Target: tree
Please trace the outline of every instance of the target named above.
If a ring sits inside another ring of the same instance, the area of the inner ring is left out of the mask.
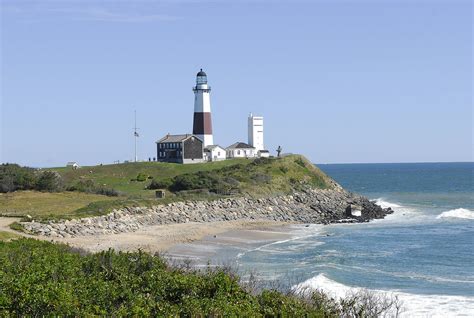
[[[50,171],[46,171],[42,173],[41,173],[36,184],[36,189],[40,191],[45,191],[52,192],[59,191],[61,190],[63,186],[63,182],[61,176],[56,172]]]

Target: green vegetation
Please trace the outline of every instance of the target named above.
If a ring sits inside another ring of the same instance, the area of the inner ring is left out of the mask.
[[[109,213],[115,208],[127,206],[148,206],[186,200],[210,200],[231,194],[256,197],[285,194],[304,186],[319,188],[328,188],[332,186],[331,180],[323,173],[303,157],[295,155],[277,159],[236,159],[217,162],[187,165],[153,162],[131,163],[85,167],[76,170],[69,168],[55,168],[39,172],[33,169],[10,165],[9,171],[16,171],[7,175],[15,175],[18,180],[16,190],[28,190],[31,184],[38,184],[43,192],[23,191],[0,194],[0,215],[19,216],[31,215],[35,220],[42,221],[53,219],[67,219],[99,215]],[[165,199],[155,200],[155,189],[163,189],[167,191]],[[54,189],[56,183],[66,192],[45,192]],[[38,180],[32,183],[31,178]],[[51,179],[55,182],[46,182]]]
[[[14,222],[9,225],[10,230],[11,229],[19,232],[24,232],[25,230],[22,224],[21,224],[17,222]]]
[[[235,191],[250,196],[256,196],[271,195],[288,193],[302,185],[307,185],[318,188],[330,188],[330,183],[325,175],[305,159],[299,156],[293,156],[280,159],[271,159],[263,158],[257,159],[245,164],[240,163],[232,166],[208,171],[201,171],[178,175],[172,178],[158,180],[154,179],[148,188],[153,189],[165,188],[172,192],[176,192],[190,190],[207,189],[215,193],[226,193],[230,191]]]
[[[290,292],[284,293],[274,290],[266,290],[260,293],[252,292],[248,284],[242,284],[238,276],[224,269],[208,269],[199,271],[184,267],[170,267],[160,256],[153,256],[140,251],[131,253],[117,253],[111,250],[95,254],[86,254],[82,251],[58,244],[23,238],[9,242],[0,242],[0,317],[7,317],[89,317],[93,316],[178,317],[375,317],[387,310],[387,306],[380,306],[375,302],[365,302],[358,298],[352,298],[338,303],[319,292],[309,294],[303,299]]]
[[[106,186],[99,186],[94,183],[94,181],[89,179],[90,180],[80,180],[74,183],[66,188],[67,191],[75,191],[87,193],[104,195],[109,196],[119,196],[120,194],[119,192],[111,188],[107,188]]]
[[[62,180],[59,174],[53,171],[42,171],[26,167],[22,167],[16,164],[0,164],[0,193],[6,193],[21,190],[33,190],[54,192],[62,190]]]
[[[112,188],[126,196],[138,199],[154,198],[154,191],[150,191],[146,189],[151,181],[149,177],[155,180],[161,180],[183,174],[201,171],[207,171],[214,170],[235,165],[239,163],[248,164],[253,160],[243,159],[234,159],[217,162],[206,163],[185,165],[179,164],[155,162],[149,162],[127,163],[86,167],[74,170],[67,167],[50,169],[59,173],[67,186],[73,185],[79,181],[91,180],[96,185]],[[142,181],[136,181],[143,178],[140,176],[146,176],[148,180]]]
[[[21,217],[29,215],[35,218],[49,218],[60,215],[66,217],[75,215],[74,211],[99,201],[104,203],[115,200],[113,198],[101,195],[89,194],[78,192],[64,192],[56,193],[29,191],[16,191],[18,192],[0,194],[0,214],[4,216],[17,216]]]
[[[14,233],[4,231],[0,231],[0,241],[7,241],[12,239],[19,238],[20,236]]]

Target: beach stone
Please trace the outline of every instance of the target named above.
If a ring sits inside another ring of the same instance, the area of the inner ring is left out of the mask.
[[[195,201],[179,202],[151,207],[125,207],[121,209],[114,209],[109,215],[85,218],[77,220],[67,220],[43,224],[35,221],[21,223],[28,232],[41,235],[69,237],[100,234],[105,233],[123,233],[136,231],[142,227],[151,225],[196,222],[210,222],[226,220],[265,219],[279,221],[328,224],[333,223],[343,223],[366,222],[372,219],[382,218],[386,215],[394,212],[390,208],[384,209],[364,197],[346,191],[339,187],[329,190],[305,188],[298,192],[288,195],[254,199],[249,197],[222,199],[211,201]],[[360,211],[360,216],[354,216],[352,211]]]

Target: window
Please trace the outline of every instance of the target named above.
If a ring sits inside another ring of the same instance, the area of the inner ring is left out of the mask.
[[[240,150],[239,151],[238,149],[237,154],[240,155]]]
[[[219,152],[218,151],[217,156],[220,156],[222,154]]]

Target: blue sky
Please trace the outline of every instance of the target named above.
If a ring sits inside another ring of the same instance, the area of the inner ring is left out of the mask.
[[[139,157],[145,159],[156,155],[155,141],[167,133],[192,132],[193,87],[196,72],[202,67],[207,73],[212,90],[211,97],[215,142],[223,146],[247,139],[247,118],[249,111],[265,117],[265,144],[272,152],[280,144],[286,152],[302,153],[317,163],[464,161],[473,161],[472,38],[472,2],[467,0],[307,1],[98,1],[46,1],[1,0],[1,162],[13,162],[33,166],[62,166],[68,161],[77,161],[81,164],[109,163],[133,158],[133,111],[137,110],[140,130]]]

